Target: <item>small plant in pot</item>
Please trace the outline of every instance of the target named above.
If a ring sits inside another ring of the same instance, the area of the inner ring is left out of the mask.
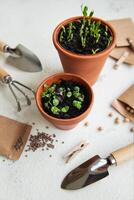
[[[71,74],[67,73],[61,73],[52,76],[42,82],[38,89],[37,88],[36,99],[37,105],[39,109],[43,116],[57,127],[66,130],[74,128],[77,124],[78,123],[87,116],[91,109],[93,101],[93,95],[92,90],[89,84],[82,78],[76,75]]]
[[[81,75],[87,79],[92,86],[94,84],[104,64],[107,57],[114,47],[115,45],[115,39],[116,37],[115,32],[111,25],[107,22],[93,16],[94,11],[88,12],[88,6],[82,6],[82,10],[83,16],[79,17],[73,17],[66,20],[62,22],[58,25],[54,31],[53,36],[53,41],[55,46],[58,51],[63,67],[65,72],[69,72],[74,73]]]

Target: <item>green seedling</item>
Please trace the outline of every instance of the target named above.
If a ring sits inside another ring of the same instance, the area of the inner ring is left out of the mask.
[[[80,110],[82,106],[82,102],[80,101],[74,100],[73,102],[73,106],[79,110]]]
[[[62,106],[61,112],[66,113],[69,111],[69,106],[64,106],[63,108]]]
[[[51,109],[52,113],[58,115],[60,111],[60,109],[58,107],[54,106],[52,106]]]
[[[75,91],[79,92],[80,91],[80,87],[79,86],[75,86],[74,89]]]
[[[87,17],[88,15],[88,7],[87,6],[83,6],[83,3],[81,6],[82,13],[84,17]]]
[[[73,95],[76,99],[77,98],[80,96],[80,93],[76,91],[73,91]]]
[[[106,46],[109,46],[112,40],[112,36],[111,35],[108,39],[108,45]]]
[[[67,91],[67,96],[69,99],[72,95],[72,92],[70,91],[68,93]]]
[[[67,40],[70,41],[73,39],[73,23],[69,23],[68,28],[68,32],[67,30],[68,35],[67,36]]]
[[[60,105],[59,104],[59,100],[56,98],[54,98],[53,101],[52,101],[54,106]]]
[[[44,90],[47,91],[49,87],[48,84],[44,84]]]
[[[92,48],[92,54],[96,54],[99,50],[99,48],[98,48],[94,50]]]
[[[66,30],[64,26],[62,26],[62,31],[61,31],[59,39],[60,43],[62,43],[64,37],[63,34],[66,33]]]
[[[80,95],[78,98],[79,101],[83,102],[84,100],[84,95]]]

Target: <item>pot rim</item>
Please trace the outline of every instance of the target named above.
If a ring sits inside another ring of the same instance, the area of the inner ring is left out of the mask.
[[[81,16],[74,16],[76,17],[71,17],[67,19],[66,19],[57,25],[57,26],[54,30],[52,38],[53,40],[54,46],[55,46],[57,50],[59,50],[63,53],[71,57],[77,58],[81,59],[98,58],[106,54],[111,51],[114,47],[116,42],[116,34],[114,29],[112,25],[108,22],[100,18],[94,17],[91,18],[97,21],[101,21],[104,24],[108,26],[111,32],[113,39],[112,43],[105,49],[102,51],[94,55],[87,55],[77,54],[65,49],[65,48],[62,47],[58,41],[58,36],[59,32],[61,29],[61,27],[69,23],[70,22],[84,18]]]
[[[88,112],[91,108],[93,104],[94,98],[94,94],[92,89],[89,83],[82,77],[78,75],[70,73],[61,72],[50,76],[41,82],[38,87],[36,91],[36,104],[38,108],[41,113],[42,114],[46,116],[48,120],[49,119],[52,120],[56,122],[60,121],[61,123],[64,122],[62,123],[69,122],[80,121],[88,114]],[[61,76],[61,79],[64,75],[76,77],[74,78],[78,78],[78,80],[82,80],[88,88],[90,91],[91,95],[91,99],[89,103],[88,107],[84,112],[77,116],[72,118],[67,119],[57,118],[50,115],[43,110],[42,106],[40,106],[38,101],[39,95],[42,95],[39,92],[39,90],[45,83],[46,82],[50,79],[52,79],[57,76]]]

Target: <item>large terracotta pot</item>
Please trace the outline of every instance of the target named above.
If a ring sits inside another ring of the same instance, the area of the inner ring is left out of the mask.
[[[36,103],[39,110],[43,116],[43,117],[49,121],[55,126],[60,129],[67,130],[74,128],[76,125],[88,115],[91,109],[93,102],[93,92],[88,82],[81,77],[80,76],[68,73],[59,73],[54,75],[53,75],[44,80],[39,86],[36,93]],[[85,86],[86,89],[90,98],[90,101],[87,110],[80,115],[76,117],[68,119],[62,119],[56,118],[52,116],[51,116],[44,111],[42,107],[41,96],[42,91],[43,93],[44,88],[44,84],[46,84],[50,85],[55,82],[59,82],[61,79],[68,80],[73,80],[78,82]]]
[[[113,28],[108,22],[104,21],[101,19],[93,17],[94,20],[99,21],[97,20],[101,21],[101,23],[106,25],[110,28],[109,29],[111,32],[113,39],[112,43],[104,50],[94,55],[84,55],[73,53],[63,48],[58,41],[58,36],[62,26],[64,26],[69,23],[82,18],[83,17],[77,16],[79,17],[74,17],[67,19],[59,24],[55,29],[53,33],[53,42],[59,54],[61,62],[63,66],[65,72],[74,73],[82,76],[92,85],[95,83],[102,69],[107,57],[115,46],[116,40],[116,36],[115,32]]]

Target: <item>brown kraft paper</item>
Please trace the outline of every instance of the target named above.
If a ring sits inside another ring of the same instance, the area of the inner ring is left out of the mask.
[[[19,122],[15,120],[2,116],[0,116],[0,155],[4,156],[12,160],[18,160],[21,155],[22,152],[24,148],[31,130],[32,128],[32,126],[22,123]]]
[[[134,24],[131,18],[125,18],[121,19],[117,19],[109,21],[111,24],[115,29],[117,35],[117,39],[116,46],[110,54],[111,57],[118,60],[122,55],[125,51],[129,52],[129,54],[127,58],[125,59],[124,63],[131,64],[129,65],[134,65],[134,53],[132,49],[131,49],[129,45],[130,45],[127,39],[128,38],[132,40],[133,41],[132,43],[134,44]]]
[[[134,109],[134,84],[128,88],[124,93],[115,100],[113,101],[112,106],[121,114],[125,117],[129,119],[134,122],[134,113],[130,113],[126,108],[128,106],[132,109]]]

